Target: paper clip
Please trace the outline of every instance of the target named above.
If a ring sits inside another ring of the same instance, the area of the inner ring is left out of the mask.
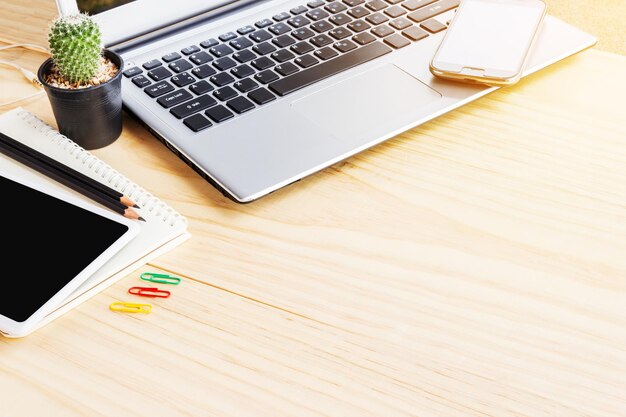
[[[143,304],[120,302],[114,302],[109,306],[110,310],[118,312],[131,313],[136,313],[149,314],[153,307],[149,304]]]
[[[165,274],[160,274],[147,272],[141,274],[140,277],[142,280],[156,283],[172,285],[177,285],[181,282],[181,278],[175,277]]]
[[[128,290],[129,294],[146,297],[157,298],[166,298],[170,297],[171,293],[165,290],[161,290],[155,287],[133,287]]]

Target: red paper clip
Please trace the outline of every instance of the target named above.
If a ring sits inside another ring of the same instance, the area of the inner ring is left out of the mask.
[[[156,298],[166,298],[170,297],[171,293],[165,290],[160,290],[155,287],[133,287],[128,290],[129,294],[136,295],[145,297]]]

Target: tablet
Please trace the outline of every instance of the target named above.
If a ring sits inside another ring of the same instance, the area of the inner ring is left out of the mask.
[[[45,315],[52,311],[92,274],[139,233],[139,226],[134,222],[74,195],[46,187],[47,182],[31,183],[0,172],[0,190],[2,210],[2,230],[0,237],[0,331],[10,336],[18,337],[29,333]]]

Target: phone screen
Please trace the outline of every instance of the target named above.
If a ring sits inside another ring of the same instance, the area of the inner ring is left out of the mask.
[[[463,68],[480,69],[485,70],[484,75],[503,78],[515,76],[522,70],[522,66],[544,13],[545,6],[543,2],[534,0],[465,0],[450,27],[435,58],[433,64],[436,68],[453,72],[460,72]]]

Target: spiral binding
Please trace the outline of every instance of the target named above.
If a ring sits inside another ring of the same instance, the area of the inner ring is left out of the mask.
[[[142,209],[154,214],[157,217],[173,226],[178,222],[182,222],[187,223],[187,219],[156,197],[144,189],[138,186],[107,164],[32,114],[25,110],[18,112],[18,116],[47,136],[55,143],[84,165],[91,171],[97,174],[113,188],[124,194],[138,204]]]

